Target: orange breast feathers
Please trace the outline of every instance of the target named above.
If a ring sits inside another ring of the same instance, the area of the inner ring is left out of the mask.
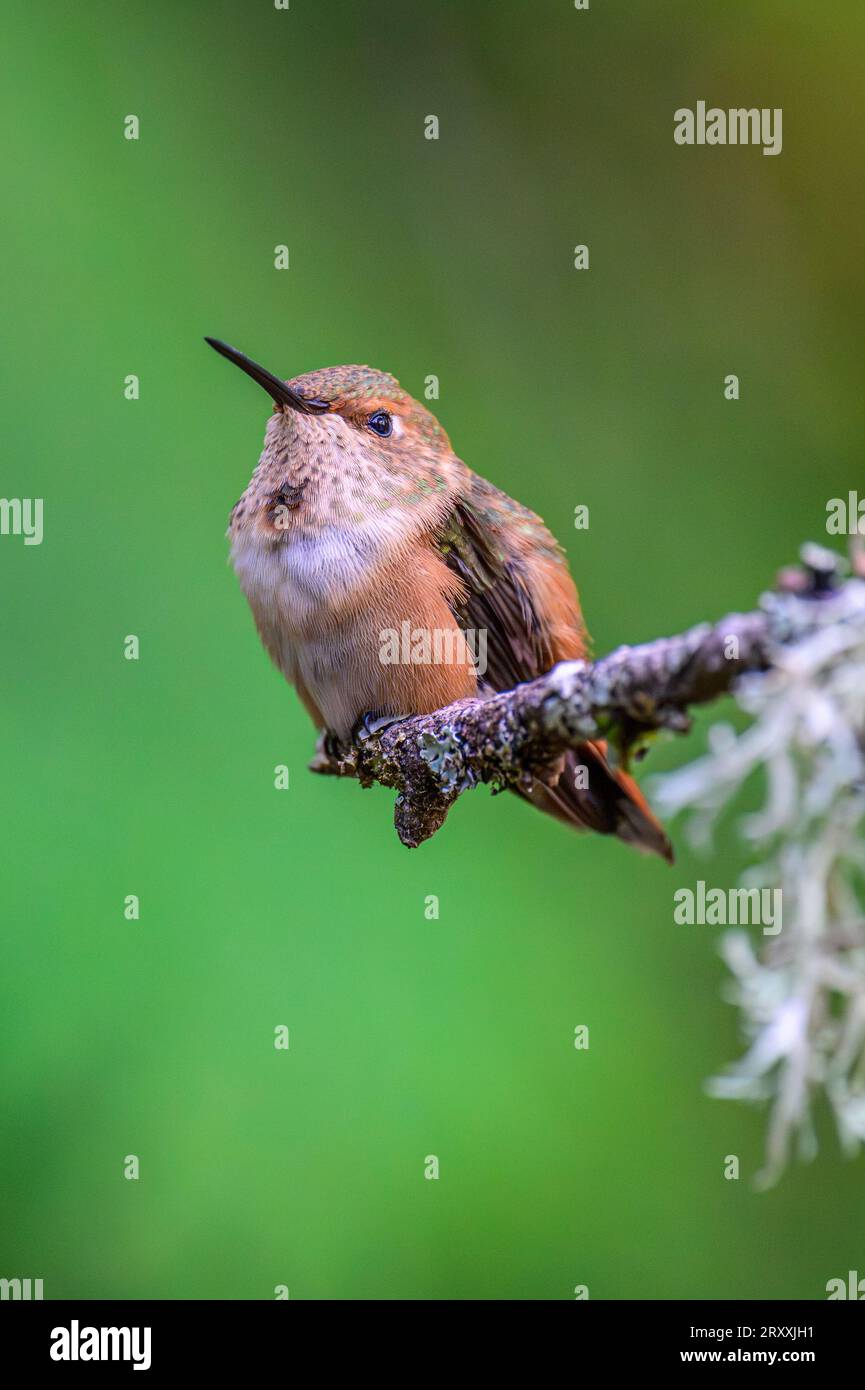
[[[477,693],[477,677],[472,650],[454,616],[452,606],[464,596],[464,586],[427,543],[417,543],[410,551],[377,572],[375,584],[358,597],[353,623],[366,635],[362,646],[375,672],[373,679],[379,688],[375,708],[390,713],[427,713]]]

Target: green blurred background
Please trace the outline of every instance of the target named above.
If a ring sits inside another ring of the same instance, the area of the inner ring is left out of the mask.
[[[415,395],[432,372],[442,381],[437,411],[462,457],[539,512],[567,546],[598,652],[749,605],[804,538],[824,536],[825,502],[861,482],[863,140],[860,107],[865,11],[846,0],[604,4],[343,0],[115,4],[7,3],[2,93],[5,319],[3,496],[45,498],[45,543],[2,537],[3,1094],[1,1275],[44,1278],[46,1297],[270,1298],[281,1283],[298,1299],[567,1299],[583,1283],[594,1297],[824,1297],[826,1279],[865,1267],[864,1162],[842,1162],[825,1115],[820,1158],[759,1196],[748,1181],[760,1165],[765,1115],[704,1096],[703,1082],[741,1050],[713,928],[673,926],[672,891],[699,878],[732,885],[743,863],[731,834],[708,862],[681,850],[674,871],[604,839],[580,839],[508,797],[466,796],[439,837],[408,853],[391,830],[392,794],[308,775],[313,733],[295,697],[268,663],[226,558],[225,521],[258,456],[268,401],[201,342],[205,333],[225,337],[283,375],[355,360],[393,371]],[[784,107],[784,152],[674,146],[673,110],[697,103]],[[655,752],[654,769],[674,766],[703,747],[706,718],[693,738]],[[742,1181],[723,1180],[724,1155],[740,1155]],[[590,245],[591,270],[573,270],[574,244]],[[290,791],[273,790],[274,764],[290,765]],[[723,400],[726,373],[740,374],[741,400]],[[128,893],[141,895],[141,921],[123,920]],[[140,375],[141,400],[123,399],[126,374]],[[272,268],[276,244],[290,246],[291,270]],[[122,659],[127,633],[142,641],[138,663]],[[275,1025],[291,1028],[290,1051],[273,1050]],[[141,118],[139,142],[122,138],[125,115]],[[440,1181],[423,1180],[425,1155],[439,1155]],[[123,1180],[128,1153],[141,1158],[140,1182]],[[572,528],[577,504],[590,505],[590,530]],[[572,1048],[579,1023],[591,1027],[589,1052]],[[440,140],[423,139],[425,115],[439,115]],[[426,895],[440,895],[440,920],[424,919]]]

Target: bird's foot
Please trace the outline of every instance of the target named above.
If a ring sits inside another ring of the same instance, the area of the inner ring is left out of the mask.
[[[361,744],[372,738],[380,735],[388,729],[410,717],[406,714],[387,714],[373,710],[365,713],[357,722],[352,731],[352,743]]]
[[[325,729],[320,736],[320,746],[325,755],[330,759],[336,762],[340,761],[345,753],[345,746],[336,734],[329,729]]]
[[[343,742],[331,730],[323,730],[319,733],[313,758],[309,765],[310,770],[319,774],[337,776],[353,775],[352,763],[354,753],[350,746]]]

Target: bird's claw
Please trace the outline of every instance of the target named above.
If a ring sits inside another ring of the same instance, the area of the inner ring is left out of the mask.
[[[391,727],[404,721],[409,716],[405,714],[384,714],[378,711],[367,711],[356,723],[352,732],[352,742],[360,744],[380,735]]]
[[[328,729],[325,729],[320,736],[320,746],[326,756],[333,761],[337,762],[341,761],[345,753],[345,746],[335,733]]]

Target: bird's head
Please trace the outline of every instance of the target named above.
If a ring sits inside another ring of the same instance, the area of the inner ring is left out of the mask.
[[[448,494],[465,468],[453,454],[448,436],[431,412],[401,388],[391,374],[358,364],[320,369],[283,381],[233,347],[209,337],[206,341],[265,389],[275,403],[266,430],[264,448],[249,485],[232,512],[230,534],[252,527],[262,537],[276,542],[331,526],[400,525],[404,517],[414,522],[434,521],[447,510]]]

